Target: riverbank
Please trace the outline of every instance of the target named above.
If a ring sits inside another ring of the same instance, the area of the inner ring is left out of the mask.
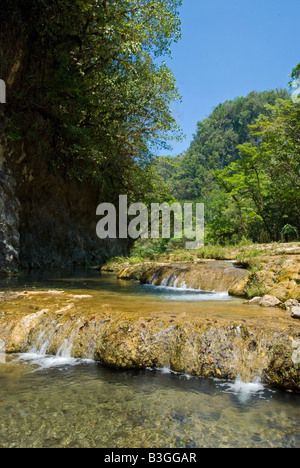
[[[104,266],[101,270],[112,272],[124,279],[133,279],[144,282],[150,281],[152,272],[172,266],[194,271],[194,278],[198,274],[198,288],[201,282],[201,269],[205,268],[207,264],[213,265],[213,261],[232,261],[234,266],[244,272],[233,284],[229,285],[228,289],[229,295],[251,299],[268,295],[274,296],[281,304],[290,299],[300,301],[300,243],[287,243],[285,244],[258,244],[239,247],[206,247],[193,251],[180,251],[147,259],[135,258],[119,258],[113,259]]]

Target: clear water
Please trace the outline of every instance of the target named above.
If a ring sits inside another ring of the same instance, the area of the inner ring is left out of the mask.
[[[166,369],[118,372],[89,361],[75,360],[66,350],[59,356],[48,356],[41,353],[7,356],[0,358],[0,447],[76,447],[131,448],[272,447],[300,447],[300,395],[272,390],[263,386],[258,379],[251,382],[229,382],[196,378],[175,374]],[[157,307],[163,310],[178,310],[183,307],[191,312],[212,306],[216,314],[250,314],[239,300],[220,301],[220,296],[192,291],[176,291],[146,287],[133,282],[120,282],[110,276],[101,276],[96,272],[62,272],[45,272],[16,278],[0,285],[0,289],[66,289],[95,296],[95,301],[106,299],[112,307]]]

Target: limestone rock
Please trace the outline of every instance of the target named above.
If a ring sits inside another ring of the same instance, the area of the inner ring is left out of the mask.
[[[296,318],[300,319],[300,306],[298,307],[292,307],[291,310],[291,314],[292,318]]]
[[[139,281],[144,284],[151,284],[157,286],[164,286],[200,290],[204,291],[225,292],[230,291],[231,286],[240,282],[247,275],[247,271],[238,268],[225,262],[220,261],[195,264],[190,262],[169,264],[159,263],[145,263],[128,266],[126,266],[118,272],[118,279],[131,279]]]
[[[262,299],[262,297],[261,297],[257,296],[259,297],[255,297],[247,302],[250,304],[253,304],[260,303]]]
[[[281,306],[281,301],[274,296],[268,295],[266,295],[261,299],[260,304],[263,307],[278,307],[280,304]]]
[[[299,302],[295,299],[291,299],[287,300],[284,304],[284,306],[287,310],[292,307],[298,307],[300,306]]]

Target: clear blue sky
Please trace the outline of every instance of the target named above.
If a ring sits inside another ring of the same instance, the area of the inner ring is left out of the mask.
[[[182,103],[174,104],[173,108],[174,114],[186,137],[183,143],[172,143],[173,151],[164,155],[177,155],[187,149],[196,131],[197,122],[208,116],[219,103],[241,96],[245,96],[254,90],[259,91],[287,87],[290,72],[300,61],[300,0],[183,0],[183,5],[180,10],[182,25],[182,40],[172,46],[172,59],[166,59],[167,63],[174,73],[179,91],[183,99]]]

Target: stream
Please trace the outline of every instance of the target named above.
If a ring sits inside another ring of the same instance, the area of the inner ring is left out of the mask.
[[[262,385],[259,379],[248,382],[198,378],[173,372],[169,368],[117,371],[87,359],[75,359],[67,347],[55,356],[48,356],[42,346],[25,354],[0,355],[0,447],[36,447],[161,448],[242,447],[300,447],[300,399],[298,394],[275,390]],[[158,315],[168,312],[177,313],[183,310],[192,316],[205,307],[206,312],[211,310],[216,317],[248,317],[259,315],[260,309],[246,307],[241,299],[232,298],[225,293],[209,293],[181,288],[156,287],[135,282],[118,280],[113,275],[100,273],[92,270],[63,270],[34,272],[0,281],[0,291],[61,290],[84,295],[92,295],[95,309],[101,304],[108,303],[112,311],[121,309],[125,311],[155,310]]]

